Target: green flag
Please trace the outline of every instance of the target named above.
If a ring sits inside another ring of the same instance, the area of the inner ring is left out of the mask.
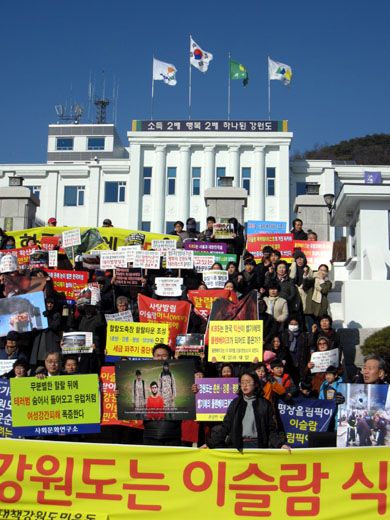
[[[243,81],[243,86],[247,86],[249,80],[248,73],[246,67],[238,62],[234,61],[230,59],[230,79],[233,80],[237,80],[242,79]]]

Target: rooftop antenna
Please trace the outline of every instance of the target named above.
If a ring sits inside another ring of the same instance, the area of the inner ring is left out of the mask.
[[[117,120],[117,108],[119,93],[119,82],[114,76],[113,85],[113,92],[112,96],[113,100],[113,121],[115,126],[116,126]]]
[[[95,104],[97,113],[96,114],[96,123],[99,124],[104,124],[106,123],[106,119],[107,107],[110,103],[110,101],[106,98],[105,97],[105,75],[103,70],[103,88],[102,97],[97,99],[95,99],[94,104]]]
[[[88,90],[88,113],[87,115],[88,123],[91,122],[91,113],[95,87],[93,78],[91,70],[89,75]]]

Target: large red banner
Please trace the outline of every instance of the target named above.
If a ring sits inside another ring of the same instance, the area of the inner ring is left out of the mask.
[[[58,270],[50,270],[49,274],[53,281],[54,287],[56,291],[61,292],[65,294],[67,300],[76,300],[77,297],[81,289],[85,287],[88,283],[88,279],[89,273],[84,271]]]
[[[140,322],[163,323],[169,323],[169,337],[168,346],[174,351],[176,347],[176,336],[179,334],[186,334],[188,326],[191,304],[185,301],[175,300],[156,300],[143,295],[138,295],[139,318]]]
[[[230,290],[224,289],[217,289],[211,290],[192,290],[188,291],[188,298],[191,302],[193,304],[195,313],[207,320],[210,314],[214,301],[220,298],[224,298],[234,303],[237,303],[237,296],[235,292]]]

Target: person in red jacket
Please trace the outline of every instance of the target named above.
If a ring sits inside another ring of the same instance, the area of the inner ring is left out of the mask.
[[[146,409],[148,410],[147,417],[148,420],[160,420],[164,419],[164,412],[163,414],[164,406],[164,401],[162,396],[158,392],[158,386],[157,382],[153,381],[150,385],[151,395],[147,398],[146,405]],[[158,411],[162,409],[162,412]]]

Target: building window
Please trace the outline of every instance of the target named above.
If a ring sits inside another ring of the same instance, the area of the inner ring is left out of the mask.
[[[141,228],[141,230],[146,232],[150,232],[151,226],[151,222],[149,221],[142,221]]]
[[[296,185],[296,196],[305,195],[306,193],[306,182],[297,182]]]
[[[56,145],[56,150],[61,151],[65,150],[70,151],[68,150],[73,150],[73,138],[57,138]]]
[[[104,150],[105,146],[105,138],[103,137],[89,137],[88,140],[88,150]]]
[[[30,189],[31,194],[35,196],[39,199],[40,199],[40,196],[41,186],[25,186]]]
[[[276,169],[273,167],[268,167],[266,170],[266,196],[274,196],[275,194],[275,187]]]
[[[176,221],[166,221],[166,226],[165,230],[166,234],[169,234],[173,232],[174,230],[174,225]]]
[[[168,167],[167,170],[167,195],[175,195],[176,174],[176,167]]]
[[[220,185],[219,180],[221,177],[225,177],[226,175],[226,168],[224,167],[217,167],[216,170],[217,183],[215,184],[218,186]]]
[[[105,186],[104,203],[110,203],[125,202],[126,182],[121,181],[121,182],[115,181],[117,182],[109,181],[105,182]]]
[[[201,168],[199,167],[193,167],[192,170],[192,180],[191,193],[193,196],[198,195],[200,195],[200,186],[201,172]]]
[[[250,186],[251,172],[251,168],[249,167],[243,167],[241,171],[242,175],[242,187],[247,190],[248,194],[249,196],[250,194]]]
[[[64,206],[84,206],[84,200],[85,186],[64,186]]]
[[[151,193],[152,170],[152,167],[144,167],[143,170],[143,180],[144,178],[143,187],[143,194],[146,195],[150,195]]]

